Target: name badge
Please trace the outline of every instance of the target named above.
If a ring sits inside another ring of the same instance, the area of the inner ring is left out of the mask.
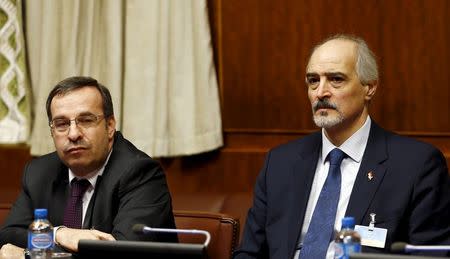
[[[361,238],[361,245],[366,246],[381,248],[385,247],[386,238],[387,234],[387,229],[368,226],[356,225],[354,230],[358,232],[360,234]]]

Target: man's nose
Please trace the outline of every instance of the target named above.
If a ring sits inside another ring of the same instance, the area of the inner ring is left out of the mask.
[[[69,139],[73,140],[74,141],[80,138],[81,134],[81,132],[75,120],[71,120],[70,123],[68,131],[69,131],[68,134]]]
[[[331,92],[330,94],[329,84],[327,80],[321,80],[319,85],[317,89],[317,96],[319,99],[323,99],[330,96]]]

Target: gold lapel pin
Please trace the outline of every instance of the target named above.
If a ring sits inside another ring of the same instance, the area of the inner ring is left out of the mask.
[[[374,178],[374,174],[371,170],[370,172],[368,172],[367,176],[369,181],[370,181]]]

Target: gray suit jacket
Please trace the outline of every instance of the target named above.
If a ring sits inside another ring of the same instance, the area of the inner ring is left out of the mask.
[[[176,236],[161,236],[151,235],[143,236],[133,233],[132,226],[138,223],[153,227],[170,228],[175,228],[170,196],[164,172],[157,162],[141,151],[123,137],[120,132],[116,132],[112,153],[103,173],[98,179],[83,224],[83,228],[92,228],[112,234],[117,240],[143,240],[176,241]],[[17,200],[13,205],[9,215],[0,231],[0,245],[11,243],[21,247],[27,247],[27,227],[33,221],[34,208],[48,208],[48,220],[55,226],[63,225],[64,210],[69,192],[68,177],[68,168],[62,163],[57,154],[54,152],[35,159],[28,163],[24,170],[22,184],[22,189]]]

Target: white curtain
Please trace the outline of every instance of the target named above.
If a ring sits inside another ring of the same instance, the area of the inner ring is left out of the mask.
[[[125,74],[124,82],[125,88],[123,99],[123,130],[137,145],[150,154],[155,156],[182,155],[198,153],[213,149],[222,145],[222,132],[220,115],[218,90],[212,55],[212,47],[208,21],[206,1],[193,0],[155,1],[141,0],[137,1],[129,1],[126,9]]]
[[[54,150],[54,146],[50,136],[50,131],[46,114],[45,104],[48,94],[57,82],[69,76],[80,75],[93,76],[108,86],[113,94],[117,112],[120,117],[122,70],[122,58],[120,54],[122,49],[122,10],[121,1],[98,0],[91,1],[27,0],[26,5],[27,44],[28,48],[32,90],[35,98],[34,108],[35,112],[35,118],[30,142],[32,155],[41,155]]]
[[[153,0],[149,1],[73,0],[68,1],[50,0],[28,0],[26,4],[27,40],[30,61],[31,81],[35,99],[36,116],[30,143],[32,154],[37,155],[46,153],[54,150],[49,133],[48,122],[45,111],[45,100],[51,88],[59,81],[69,76],[78,75],[89,75],[96,78],[110,89],[113,98],[116,117],[119,123],[118,129],[123,131],[125,136],[147,153],[155,157],[186,155],[208,151],[222,146],[222,135],[217,81],[212,58],[211,38],[208,25],[206,0]]]
[[[0,143],[17,143],[24,142],[29,138],[30,118],[30,96],[27,79],[27,72],[25,60],[25,50],[22,26],[22,18],[21,1],[0,0]]]

